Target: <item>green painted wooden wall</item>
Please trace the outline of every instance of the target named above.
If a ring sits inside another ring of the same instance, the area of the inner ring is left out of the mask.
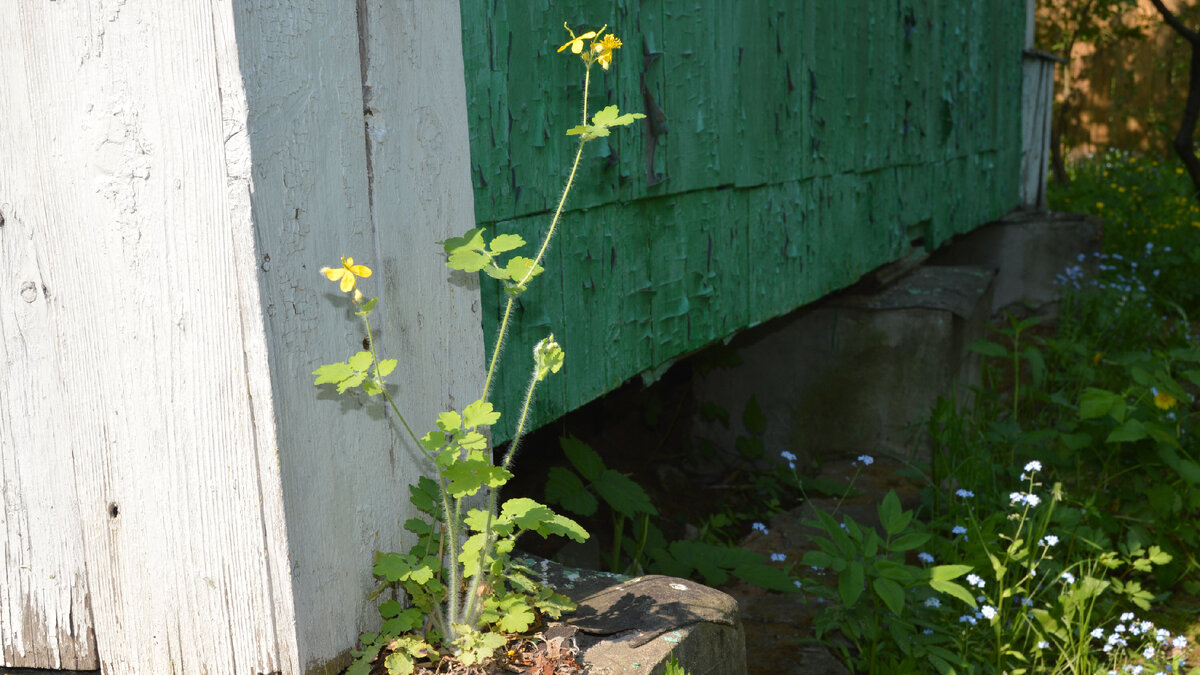
[[[567,212],[546,263],[547,272],[522,297],[498,382],[497,408],[510,413],[494,430],[497,439],[509,438],[531,365],[531,346],[552,331],[567,352],[566,367],[540,387],[532,423],[540,425],[614,388],[630,377],[847,286],[867,271],[904,255],[918,236],[930,247],[1005,214],[1019,203],[1021,62],[1026,4],[1012,0],[730,0],[722,3],[657,0],[461,0],[476,218],[492,232],[517,232],[533,245],[546,229],[575,147],[564,131],[579,122],[583,65],[555,49],[568,38],[561,25],[596,27],[607,22],[624,44],[608,73],[594,68],[591,109],[610,103],[649,114],[648,120],[588,144]],[[490,353],[504,296],[498,285],[483,278],[484,332]]]

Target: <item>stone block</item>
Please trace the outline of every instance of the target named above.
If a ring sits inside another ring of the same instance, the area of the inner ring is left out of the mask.
[[[1073,213],[1018,211],[999,221],[985,225],[955,239],[932,255],[927,264],[934,265],[972,265],[985,267],[997,271],[991,311],[994,317],[1007,310],[1018,316],[1056,316],[1058,303],[1062,296],[1062,286],[1055,283],[1056,277],[1068,268],[1080,265],[1090,270],[1095,260],[1092,254],[1100,251],[1102,221],[1094,217]]]
[[[766,416],[765,449],[771,457],[786,449],[805,459],[886,452],[906,457],[916,448],[922,456],[920,425],[937,398],[957,391],[961,403],[979,376],[978,360],[965,349],[969,343],[985,335],[985,324],[990,314],[993,271],[980,267],[922,267],[879,292],[866,295],[843,295],[739,336],[731,343],[740,357],[741,365],[698,375],[693,388],[697,401],[714,403],[730,412],[731,425],[699,419],[695,436],[712,440],[721,452],[734,452],[737,436],[746,435],[741,414],[752,395]]]
[[[528,558],[521,561],[541,576],[543,582],[571,598],[579,608],[550,629],[561,635],[564,627],[571,632],[582,652],[580,660],[590,675],[663,675],[667,658],[672,654],[690,675],[747,675],[745,637],[736,600],[727,594],[690,580],[654,575],[632,577],[566,567],[545,559]]]

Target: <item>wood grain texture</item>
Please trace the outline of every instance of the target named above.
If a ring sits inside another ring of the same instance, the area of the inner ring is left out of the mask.
[[[33,668],[91,669],[99,666],[84,564],[84,548],[72,462],[73,450],[64,424],[68,403],[60,384],[72,374],[56,357],[56,298],[50,293],[58,275],[49,265],[47,233],[33,229],[57,204],[40,204],[23,198],[31,192],[51,188],[53,181],[38,183],[48,159],[40,153],[33,130],[44,111],[33,109],[24,94],[30,85],[28,55],[11,41],[23,31],[17,14],[0,13],[0,39],[9,46],[0,89],[0,107],[6,119],[0,126],[0,275],[0,664]]]
[[[256,290],[244,287],[236,245],[253,226],[248,214],[229,206],[226,143],[214,26],[231,17],[211,14],[208,2],[170,3],[25,4],[6,16],[5,42],[24,54],[24,113],[13,133],[26,138],[28,154],[5,153],[4,189],[38,258],[48,306],[37,360],[57,364],[57,371],[30,373],[54,389],[57,404],[30,422],[56,427],[54,445],[69,452],[73,461],[58,467],[78,496],[78,525],[65,531],[82,532],[83,553],[72,581],[89,599],[100,665],[111,673],[240,672],[293,671],[297,661],[287,566],[272,569],[271,550],[279,548],[282,520],[268,517],[279,503],[275,443],[257,431],[247,359],[255,331],[244,326],[243,301]],[[14,451],[25,462],[59,450],[37,437],[16,439]]]
[[[625,42],[608,73],[593,72],[592,109],[612,103],[649,114],[649,120],[588,146],[563,223],[560,257],[550,259],[546,277],[521,300],[522,316],[508,348],[529,349],[553,322],[568,357],[563,384],[543,387],[534,424],[543,424],[642,373],[736,331],[804,305],[907,253],[916,238],[932,249],[953,236],[1001,216],[1019,204],[1021,61],[1026,5],[1008,0],[955,0],[885,5],[861,0],[790,3],[766,0],[720,3],[611,0],[511,3],[464,0],[462,18],[467,77],[474,187],[480,224],[534,238],[543,230],[570,161],[570,142],[562,132],[576,122],[582,72],[577,60],[556,53],[563,20],[575,29],[605,24]],[[575,271],[553,272],[552,264],[585,265],[602,239],[621,264],[636,265],[608,276],[616,282],[580,292]],[[523,393],[525,363],[505,362],[500,403],[511,409]],[[630,320],[621,304],[646,306],[636,319],[650,337],[613,342]],[[484,279],[485,335],[494,340],[498,295]],[[512,431],[503,419],[495,433],[504,438]]]
[[[0,292],[0,368],[0,474],[4,504],[0,624],[6,666],[103,667],[106,673],[337,672],[360,631],[380,620],[367,601],[372,553],[400,546],[399,524],[412,515],[405,487],[421,470],[409,444],[378,418],[378,407],[322,394],[312,386],[312,369],[358,351],[363,334],[345,299],[317,270],[349,254],[378,270],[364,290],[382,296],[375,323],[381,350],[400,359],[395,396],[419,431],[438,409],[466,406],[482,386],[483,346],[475,281],[451,283],[434,242],[473,226],[457,3],[368,3],[323,9],[299,3],[97,2],[25,5],[0,17],[0,36],[21,58],[0,68],[5,125],[0,130]]]

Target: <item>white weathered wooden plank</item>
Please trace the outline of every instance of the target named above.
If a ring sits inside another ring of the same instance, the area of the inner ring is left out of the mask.
[[[1032,52],[1027,52],[1023,59],[1022,114],[1022,138],[1023,146],[1021,184],[1021,205],[1027,208],[1042,209],[1046,208],[1046,184],[1048,167],[1053,88],[1054,61]]]
[[[84,570],[83,545],[72,467],[72,449],[63,428],[70,420],[61,383],[70,374],[56,358],[54,320],[50,288],[56,288],[55,271],[47,263],[46,234],[32,228],[54,212],[17,195],[33,190],[53,192],[54,183],[38,181],[54,158],[42,153],[31,133],[37,117],[54,115],[58,109],[35,109],[25,95],[31,66],[19,37],[42,27],[13,11],[0,12],[0,43],[5,44],[0,70],[0,107],[5,121],[0,122],[0,508],[0,664],[21,667],[87,670],[99,666]]]
[[[451,287],[434,242],[471,227],[473,213],[467,165],[467,130],[457,2],[403,4],[422,18],[379,24],[397,11],[371,8],[360,18],[350,2],[320,10],[296,2],[267,7],[235,2],[237,40],[249,111],[248,136],[253,154],[253,204],[281,460],[301,658],[305,670],[337,666],[330,650],[350,647],[363,627],[378,625],[378,614],[364,598],[375,582],[370,574],[373,551],[399,549],[402,537],[399,524],[412,515],[407,488],[421,469],[401,430],[379,422],[379,401],[360,408],[313,389],[311,371],[323,363],[345,358],[361,348],[363,333],[345,297],[316,271],[348,254],[376,269],[376,275],[364,282],[365,293],[382,296],[372,322],[383,351],[402,362],[392,378],[398,403],[419,431],[443,405],[464,406],[481,387],[483,346],[476,287]],[[380,81],[372,89],[388,100],[371,106],[389,131],[368,145],[364,135],[363,56]],[[409,90],[401,75],[413,68],[433,68],[425,91]],[[410,44],[404,55],[372,57],[381,40]],[[372,211],[367,167],[377,166]],[[429,144],[429,133],[441,134],[442,148]]]
[[[455,1],[369,0],[361,6],[368,164],[371,184],[371,215],[385,283],[381,290],[381,342],[390,353],[403,355],[402,409],[419,434],[433,428],[434,417],[443,410],[461,409],[482,394],[485,361],[477,275],[450,274],[440,242],[475,227],[459,5]],[[401,437],[406,455],[419,460],[420,454],[407,438]]]
[[[34,164],[5,152],[4,179],[16,211],[25,215],[46,271],[51,339],[43,347],[60,366],[61,409],[39,421],[58,425],[74,457],[88,580],[100,660],[106,673],[295,672],[297,659],[289,579],[269,573],[267,539],[280,535],[263,526],[275,466],[260,467],[258,437],[251,412],[243,323],[233,249],[238,229],[249,230],[249,218],[234,223],[228,203],[221,101],[217,87],[213,16],[208,2],[169,2],[26,3],[16,7],[13,41],[24,54],[24,95],[32,112],[12,133],[29,136],[41,160]],[[18,440],[21,458],[38,456],[37,439]]]

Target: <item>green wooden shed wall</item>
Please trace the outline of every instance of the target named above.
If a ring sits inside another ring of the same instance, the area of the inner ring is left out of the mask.
[[[592,109],[615,102],[626,112],[645,111],[649,119],[588,144],[568,209],[546,264],[547,272],[522,296],[498,381],[497,408],[510,413],[493,432],[507,439],[529,374],[532,346],[552,331],[567,352],[566,368],[541,386],[532,423],[543,424],[649,369],[851,284],[865,272],[907,254],[917,237],[930,247],[1003,215],[1018,205],[1021,153],[1021,62],[1026,4],[1012,0],[845,0],[685,2],[668,0],[461,0],[476,218],[489,232],[517,232],[533,245],[546,230],[575,146],[564,130],[578,123],[583,69],[577,59],[554,52],[567,37],[562,25],[595,27],[606,22],[624,43],[609,72],[594,71]],[[490,353],[504,300],[499,285],[483,279],[484,331]]]

